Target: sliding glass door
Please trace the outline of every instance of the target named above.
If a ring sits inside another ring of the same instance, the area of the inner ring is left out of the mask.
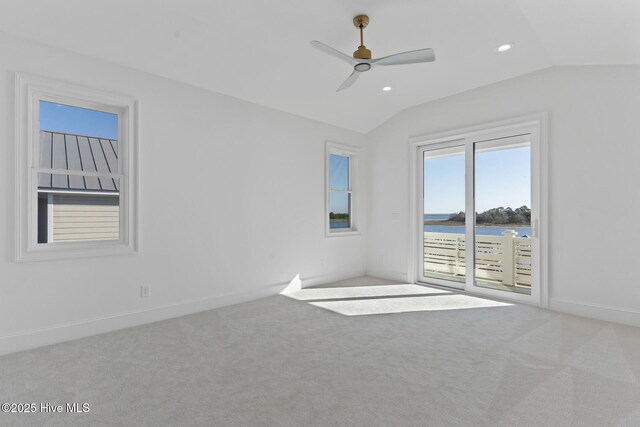
[[[539,174],[538,131],[534,127],[507,131],[463,136],[451,140],[428,143],[418,147],[418,168],[419,242],[418,281],[447,286],[482,294],[535,303],[539,301],[539,248],[537,222],[539,210]]]
[[[475,217],[474,229],[475,253],[475,286],[480,287],[527,294],[531,293],[531,157],[530,135],[516,136],[478,142],[474,143],[474,171]]]
[[[465,221],[464,217],[465,203],[465,146],[458,141],[442,146],[424,147],[421,151],[423,173],[422,210],[422,228],[423,236],[421,248],[422,259],[420,273],[422,281],[446,282],[448,286],[463,288],[466,280],[465,247]]]

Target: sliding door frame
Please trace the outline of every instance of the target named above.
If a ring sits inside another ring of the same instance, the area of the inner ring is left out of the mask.
[[[475,221],[466,221],[466,253],[467,265],[473,265],[467,271],[464,292],[511,300],[548,308],[548,253],[547,152],[547,130],[548,114],[544,112],[521,117],[438,133],[414,136],[409,139],[410,207],[408,280],[412,283],[417,283],[422,276],[418,269],[422,267],[418,260],[423,250],[423,206],[418,202],[423,191],[423,156],[425,145],[429,150],[447,147],[465,145],[465,185],[473,191],[466,191],[465,212],[475,212],[474,187],[474,146],[479,142],[524,134],[531,134],[532,211],[532,271],[536,272],[532,278],[531,296],[478,287],[475,283]],[[426,283],[451,286],[451,282],[429,278]]]
[[[416,159],[416,170],[417,174],[416,189],[417,190],[414,196],[418,200],[417,207],[419,211],[418,220],[423,226],[424,200],[424,154],[430,152],[454,148],[460,148],[460,155],[464,156],[465,164],[465,188],[466,186],[466,141],[463,139],[454,139],[446,141],[429,144],[422,144],[416,147],[417,151]],[[420,258],[424,252],[424,244],[423,239],[416,239],[417,249],[416,253],[417,257],[416,282],[420,282],[449,287],[461,290],[465,290],[466,286],[466,282],[441,279],[424,276],[424,270],[423,266],[424,262],[420,263]],[[418,235],[422,230],[422,228],[418,228]],[[466,198],[466,189],[465,191],[465,200]]]

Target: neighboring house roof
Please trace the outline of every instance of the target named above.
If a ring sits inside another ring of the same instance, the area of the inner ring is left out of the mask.
[[[40,131],[40,152],[39,167],[44,168],[61,169],[73,171],[95,172],[109,174],[118,173],[118,140],[46,131]],[[38,188],[45,191],[66,190],[114,193],[119,191],[119,180],[111,178],[102,178],[90,176],[39,173],[38,178]]]

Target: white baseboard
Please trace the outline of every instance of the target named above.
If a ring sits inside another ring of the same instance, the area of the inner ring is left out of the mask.
[[[72,340],[140,325],[182,316],[271,296],[278,294],[287,287],[288,283],[281,283],[265,287],[243,292],[219,296],[196,299],[139,310],[120,313],[47,327],[18,332],[10,335],[0,336],[0,355],[7,354]],[[350,272],[350,273],[302,278],[302,282],[304,287],[357,277],[365,272]]]
[[[581,303],[551,298],[549,302],[549,310],[611,322],[640,327],[640,311],[625,308],[601,305]]]
[[[0,337],[0,355],[11,353],[113,331],[208,310],[261,298],[277,294],[286,284],[281,284],[245,292],[214,297],[190,300],[174,304],[169,304],[141,310],[117,313],[112,315],[89,319],[21,332]]]

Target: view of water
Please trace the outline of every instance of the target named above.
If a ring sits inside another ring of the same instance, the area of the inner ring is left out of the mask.
[[[475,232],[479,235],[501,236],[503,231],[508,230],[513,230],[518,233],[517,237],[531,236],[531,228],[524,226],[522,227],[477,227]],[[433,225],[424,224],[424,232],[450,233],[461,234],[465,234],[465,226]],[[425,214],[423,219],[431,221],[441,221],[449,218],[449,214]]]
[[[503,231],[508,230],[513,230],[518,233],[518,237],[529,236],[531,235],[531,228],[523,226],[524,227],[477,227],[477,234],[482,235],[501,236]],[[424,224],[424,232],[450,233],[459,234],[465,234],[465,226],[431,225]],[[431,221],[441,221],[449,219],[449,214],[425,214],[423,219]],[[349,222],[345,221],[330,221],[330,228],[334,229],[347,228],[349,227]]]
[[[349,228],[350,225],[348,221],[330,221],[330,228],[332,229]]]

